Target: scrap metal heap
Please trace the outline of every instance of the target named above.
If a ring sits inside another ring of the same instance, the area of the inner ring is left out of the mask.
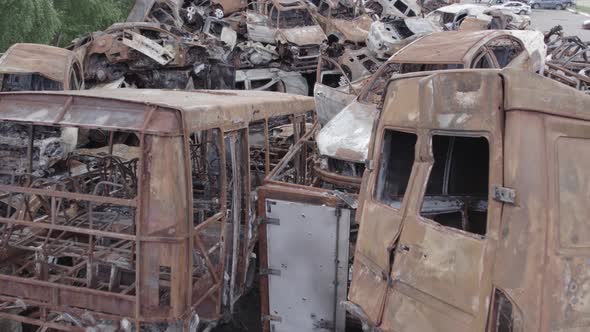
[[[416,1],[399,0],[392,4],[386,1],[373,1],[364,5],[359,1],[306,0],[264,0],[247,2],[242,0],[137,0],[126,22],[115,24],[103,31],[78,39],[69,47],[83,63],[86,88],[116,88],[120,87],[189,89],[248,89],[269,90],[307,95],[314,81],[312,73],[316,71],[320,55],[328,56],[338,62],[351,80],[369,76],[390,56],[404,46],[426,34],[449,29],[458,29],[465,18],[473,16],[488,21],[480,28],[526,28],[527,24],[516,26],[505,24],[493,24],[495,16],[488,11],[477,11],[466,5],[467,10],[459,5],[427,7],[423,9]],[[447,7],[456,14],[451,26],[439,17]],[[512,15],[501,11],[498,15]]]
[[[590,42],[582,41],[578,36],[565,36],[561,26],[556,26],[545,35],[545,39],[548,45],[550,52],[548,56],[545,71],[545,75],[562,83],[568,85],[584,92],[590,95]]]

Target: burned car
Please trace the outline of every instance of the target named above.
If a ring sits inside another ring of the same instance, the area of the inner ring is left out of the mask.
[[[74,52],[64,49],[45,45],[33,44],[13,44],[0,58],[0,91],[35,91],[58,90],[78,90],[84,88],[84,82],[82,66],[79,60]]]
[[[363,86],[356,97],[351,96],[351,92],[346,86],[335,88],[317,82],[314,89],[319,119],[330,119],[319,132],[316,138],[318,149],[323,158],[322,167],[328,172],[349,176],[353,182],[360,177],[364,168],[364,163],[368,156],[368,147],[375,119],[378,115],[378,106],[381,101],[386,82],[393,74],[467,68],[499,68],[512,67],[519,68],[532,72],[539,72],[543,56],[542,51],[531,53],[522,40],[516,37],[509,31],[487,31],[463,32],[459,31],[434,33],[425,36],[402,49],[386,62],[377,71]],[[343,109],[343,102],[351,98],[356,98]],[[531,34],[538,35],[542,40],[542,34],[530,30]],[[322,115],[323,111],[329,113],[333,118]]]
[[[480,5],[468,4],[452,4],[437,9],[428,14],[425,18],[437,25],[446,30],[457,30],[465,18],[469,16],[477,16],[482,14],[488,7]]]
[[[327,36],[329,44],[334,44],[354,46],[356,48],[364,46],[373,20],[369,15],[365,13],[363,7],[357,2],[350,4],[343,1],[320,0],[318,3],[311,1],[314,5],[314,16],[324,31]]]
[[[589,270],[586,257],[587,223],[589,213],[586,189],[590,184],[589,140],[590,126],[590,96],[554,81],[526,71],[509,69],[505,70],[469,70],[409,74],[392,79],[387,86],[381,113],[370,146],[371,165],[365,173],[356,216],[360,225],[356,245],[347,310],[363,320],[369,330],[390,331],[581,331],[590,328],[588,303],[579,300],[587,297]]]
[[[135,4],[127,18],[126,22],[147,22],[164,24],[174,26],[179,29],[183,29],[189,32],[198,32],[203,26],[208,17],[214,17],[220,19],[227,15],[246,9],[248,2],[245,0],[202,0],[198,1],[188,0],[136,0]]]
[[[367,38],[367,47],[377,58],[386,60],[396,52],[414,40],[425,34],[433,32],[440,32],[442,29],[430,21],[420,17],[412,17],[408,18],[398,18],[390,19],[388,18],[377,21],[372,24]]]
[[[275,45],[285,68],[289,70],[304,72],[310,72],[315,69],[321,52],[321,45],[328,39],[321,27],[313,17],[305,3],[299,0],[269,0],[261,4],[262,12],[247,11],[247,24],[248,36],[251,41]]]
[[[234,73],[233,67],[229,65],[229,48],[220,41],[212,38],[201,38],[197,35],[181,32],[169,26],[152,23],[118,23],[105,30],[78,41],[73,49],[84,58],[84,70],[86,82],[90,85],[107,83],[124,78],[128,83],[140,88],[158,88],[181,89],[199,88],[220,89],[233,87]]]
[[[281,92],[306,96],[309,94],[309,90],[307,80],[300,74],[296,72],[288,72],[275,68],[258,68],[260,69],[236,70],[236,89],[245,90],[259,90]]]
[[[375,57],[365,48],[358,49],[354,50],[350,47],[346,47],[342,55],[338,59],[341,68],[346,75],[350,80],[355,81],[371,75],[379,68],[383,61],[380,60]]]
[[[115,89],[56,92],[13,92],[0,94],[0,124],[16,133],[13,138],[27,143],[23,149],[15,150],[0,144],[2,167],[0,174],[1,247],[0,294],[0,319],[14,322],[19,330],[24,326],[37,326],[43,330],[82,331],[134,331],[173,332],[203,330],[233,312],[235,303],[248,288],[256,265],[253,253],[257,239],[256,219],[251,206],[258,175],[264,176],[305,132],[314,107],[312,98],[279,93],[248,91],[192,91]],[[106,139],[100,144],[82,145],[52,161],[49,169],[40,163],[37,147],[48,131],[62,128],[97,129]],[[285,131],[289,125],[293,134],[274,135],[275,131]],[[118,134],[126,134],[128,139],[116,141]]]
[[[82,66],[75,53],[65,49],[45,45],[33,44],[14,44],[0,58],[0,92],[31,91],[50,91],[79,90],[85,88]],[[21,156],[26,150],[31,150],[35,157],[34,162],[38,171],[50,169],[56,161],[74,150],[79,141],[87,140],[86,134],[80,136],[77,128],[47,128],[36,133],[38,140],[32,145],[22,137],[27,135],[27,130],[20,130],[4,123],[0,123],[0,145],[7,157],[2,164],[2,169],[9,168],[16,163],[13,156]]]
[[[486,6],[471,4],[460,4],[456,3],[436,9],[427,15],[426,19],[446,30],[454,30],[467,29],[472,30],[477,27],[477,29],[522,30],[527,29],[532,22],[528,16],[519,15],[514,13],[509,10],[492,8]],[[466,26],[462,26],[465,20],[467,22]]]
[[[402,18],[420,16],[422,13],[422,9],[419,2],[415,0],[369,0],[365,2],[365,7],[376,15],[381,18],[385,18],[387,17],[391,18],[396,17]]]

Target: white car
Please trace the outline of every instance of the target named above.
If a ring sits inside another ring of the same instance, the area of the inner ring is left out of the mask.
[[[509,10],[514,13],[516,14],[523,15],[527,15],[531,14],[531,7],[528,5],[520,2],[514,1],[509,1],[499,5],[495,5],[490,7],[492,8],[503,9]]]

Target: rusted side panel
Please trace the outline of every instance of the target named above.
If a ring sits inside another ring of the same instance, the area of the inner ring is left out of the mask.
[[[168,137],[146,136],[144,146],[143,176],[141,204],[145,209],[141,214],[142,219],[138,220],[139,256],[138,266],[140,271],[138,285],[139,300],[141,305],[140,314],[145,317],[161,315],[167,318],[180,318],[185,312],[189,306],[187,300],[189,277],[188,267],[192,266],[189,251],[189,230],[190,211],[187,200],[186,174],[184,152],[184,144],[182,137]],[[170,270],[169,303],[162,303],[160,276],[166,270]],[[147,235],[175,239],[170,243],[157,243],[142,242],[141,237]],[[175,165],[175,172],[169,172],[170,165]],[[159,309],[154,312],[154,307]]]
[[[512,69],[506,69],[502,71],[502,75],[506,83],[509,88],[505,89],[505,110],[532,110],[537,112],[586,120],[590,120],[590,100],[581,92],[559,83],[554,80],[550,80],[546,79],[541,76]]]
[[[590,272],[588,265],[588,256],[590,252],[590,235],[588,231],[588,216],[590,212],[588,201],[590,184],[590,174],[588,170],[590,166],[590,122],[546,116],[544,123],[547,132],[545,137],[548,166],[547,178],[549,183],[548,190],[548,208],[549,217],[546,255],[545,260],[545,277],[543,281],[543,311],[541,331],[567,330],[581,331],[590,329],[590,292],[589,288]]]
[[[506,116],[504,168],[504,186],[518,189],[516,205],[504,205],[493,272],[494,286],[505,292],[518,307],[514,310],[527,310],[522,326],[525,331],[540,331],[541,299],[538,292],[543,286],[543,276],[536,267],[544,264],[545,257],[546,227],[547,220],[545,186],[541,180],[547,177],[546,164],[541,161],[546,159],[543,145],[539,143],[544,141],[543,132],[543,119],[539,114],[519,112],[508,112]],[[531,307],[537,309],[529,311]]]
[[[378,172],[372,171],[368,179],[367,194],[364,199],[350,300],[361,306],[368,321],[387,331],[415,331],[418,327],[430,332],[443,325],[462,331],[480,330],[486,326],[488,300],[491,293],[491,264],[485,264],[494,253],[492,240],[497,236],[501,207],[499,203],[488,200],[488,227],[486,237],[482,238],[441,226],[420,217],[423,196],[433,159],[430,131],[470,131],[470,135],[486,136],[490,144],[490,186],[502,183],[502,128],[503,120],[501,79],[497,72],[478,73],[466,72],[453,72],[440,76],[436,74],[423,78],[417,77],[392,81],[389,86],[375,140],[373,164],[380,165],[383,129],[390,128],[418,133],[420,137],[416,146],[416,159],[404,201],[399,208],[384,206],[378,215],[371,212],[381,205],[371,196],[376,184]],[[407,322],[404,312],[413,312],[423,321],[414,317],[412,323]],[[366,258],[373,250],[379,250],[371,256],[379,259],[372,262]],[[376,246],[374,239],[387,236]],[[402,228],[399,244],[395,243]],[[376,263],[372,272],[370,263]],[[459,292],[456,286],[467,290]]]

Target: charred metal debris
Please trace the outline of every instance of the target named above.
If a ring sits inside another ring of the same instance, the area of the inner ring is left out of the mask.
[[[556,26],[545,35],[545,40],[548,46],[549,52],[546,65],[545,75],[560,82],[575,88],[584,92],[590,95],[590,42],[581,40],[578,36],[566,36],[561,26]]]

